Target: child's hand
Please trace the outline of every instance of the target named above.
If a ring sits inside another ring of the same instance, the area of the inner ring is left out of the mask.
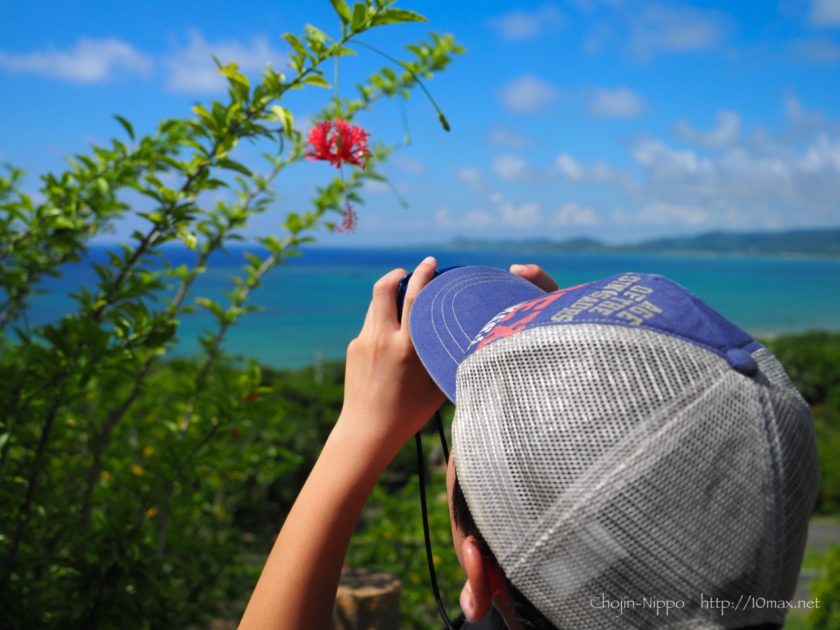
[[[350,343],[347,352],[344,403],[337,427],[351,432],[356,438],[363,439],[372,449],[371,456],[382,457],[381,464],[386,465],[404,443],[423,426],[444,401],[444,396],[430,378],[416,355],[409,334],[408,324],[412,305],[418,293],[434,276],[436,261],[431,256],[420,263],[410,278],[406,292],[401,323],[397,321],[397,290],[399,282],[406,272],[402,269],[395,269],[378,280],[373,289],[373,295],[360,335]],[[557,290],[557,283],[537,265],[511,265],[510,271],[547,291]]]
[[[514,264],[510,266],[509,272],[519,276],[547,292],[552,292],[558,290],[558,284],[539,266],[535,264]]]
[[[444,401],[444,396],[428,375],[416,354],[411,341],[408,324],[412,305],[420,289],[432,279],[437,264],[434,258],[428,257],[416,268],[409,281],[406,292],[401,323],[397,321],[397,290],[399,281],[405,274],[404,269],[395,269],[378,280],[373,289],[373,295],[360,335],[348,345],[345,378],[344,406],[337,425],[365,439],[375,453],[387,458],[386,464],[409,438],[420,429]]]

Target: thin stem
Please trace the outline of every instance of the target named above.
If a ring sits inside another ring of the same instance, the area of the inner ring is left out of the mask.
[[[86,475],[86,482],[82,505],[80,521],[83,532],[89,529],[92,510],[92,494],[102,467],[102,458],[109,443],[111,434],[116,425],[129,410],[137,398],[144,382],[157,355],[150,355],[136,374],[132,390],[123,402],[107,414],[106,419],[93,441],[93,461]],[[196,262],[193,272],[183,279],[173,300],[166,311],[167,315],[172,316],[177,314],[198,274],[197,270],[204,267],[212,253],[222,245],[226,233],[234,228],[234,221],[229,219],[227,223],[206,245]],[[265,188],[254,186],[242,202],[244,210],[249,208]],[[276,165],[266,178],[266,183],[273,181],[285,165],[281,163]]]
[[[438,119],[446,132],[451,130],[449,123],[443,112],[428,89],[420,78],[408,65],[375,47],[355,39],[353,43],[363,47],[383,57],[402,68],[411,75],[428,99],[438,115]]]
[[[191,416],[197,394],[201,391],[212,367],[218,357],[221,344],[232,322],[226,319],[221,323],[219,328],[212,340],[208,345],[207,356],[197,376],[193,390],[193,400],[183,415],[184,419],[180,433],[181,440],[189,429]],[[241,306],[248,298],[260,279],[274,266],[279,262],[280,258],[277,253],[271,253],[263,262],[249,281],[240,289],[232,302],[234,306]],[[158,554],[162,556],[165,552],[168,526],[171,518],[171,497],[174,490],[174,483],[169,479],[164,489],[164,499],[158,531]],[[203,448],[217,428],[213,427],[210,432],[201,443],[199,448]]]
[[[407,114],[404,100],[398,100],[399,104],[401,116],[402,123],[404,128],[404,140],[403,145],[406,146],[411,144],[411,133],[409,124],[409,120]]]
[[[21,512],[19,516],[6,561],[6,569],[9,578],[14,571],[21,544],[25,536],[32,507],[36,488],[43,465],[43,461],[62,397],[58,391],[56,396],[47,415],[36,450],[35,459],[27,481],[27,488]]]

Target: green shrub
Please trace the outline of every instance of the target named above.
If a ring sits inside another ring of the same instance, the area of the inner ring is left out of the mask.
[[[816,630],[834,630],[840,627],[840,547],[834,547],[829,551],[824,574],[814,581],[811,590],[811,599],[819,599],[819,607],[813,609],[808,617],[810,627]]]
[[[768,347],[785,367],[788,373],[805,399],[812,405],[823,405],[832,397],[835,408],[840,404],[840,334],[823,331],[805,333],[781,336],[766,343]]]
[[[766,344],[784,366],[797,388],[809,403],[814,417],[821,472],[820,492],[817,507],[819,513],[834,514],[840,511],[840,334],[823,331],[780,336]]]

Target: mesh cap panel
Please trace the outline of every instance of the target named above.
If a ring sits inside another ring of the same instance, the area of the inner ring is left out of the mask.
[[[457,405],[453,431],[453,450],[458,478],[474,520],[511,582],[550,620],[560,628],[733,627],[784,620],[784,609],[748,607],[726,611],[700,605],[705,596],[733,600],[749,596],[778,600],[791,598],[804,547],[807,519],[815,498],[817,468],[810,412],[776,360],[763,347],[753,354],[760,372],[752,378],[733,370],[724,359],[692,343],[649,330],[593,324],[537,327],[491,344],[462,362],[457,375]],[[644,599],[683,603],[667,612],[642,604]],[[617,611],[606,602],[636,602]]]

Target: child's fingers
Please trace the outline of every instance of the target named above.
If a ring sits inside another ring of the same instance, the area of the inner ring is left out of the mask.
[[[437,263],[434,257],[428,256],[416,267],[410,279],[409,279],[403,304],[402,317],[402,329],[408,332],[410,313],[413,303],[419,292],[434,276]]]
[[[362,331],[371,329],[372,325],[373,315],[373,302],[371,301],[368,306],[362,328]]]
[[[397,288],[400,280],[407,272],[403,269],[394,269],[383,276],[374,284],[370,309],[372,317],[370,322],[374,329],[399,329],[397,318]]]
[[[551,292],[555,291],[559,288],[557,283],[538,265],[534,264],[514,264],[510,266],[509,272],[519,276],[547,292]]]

